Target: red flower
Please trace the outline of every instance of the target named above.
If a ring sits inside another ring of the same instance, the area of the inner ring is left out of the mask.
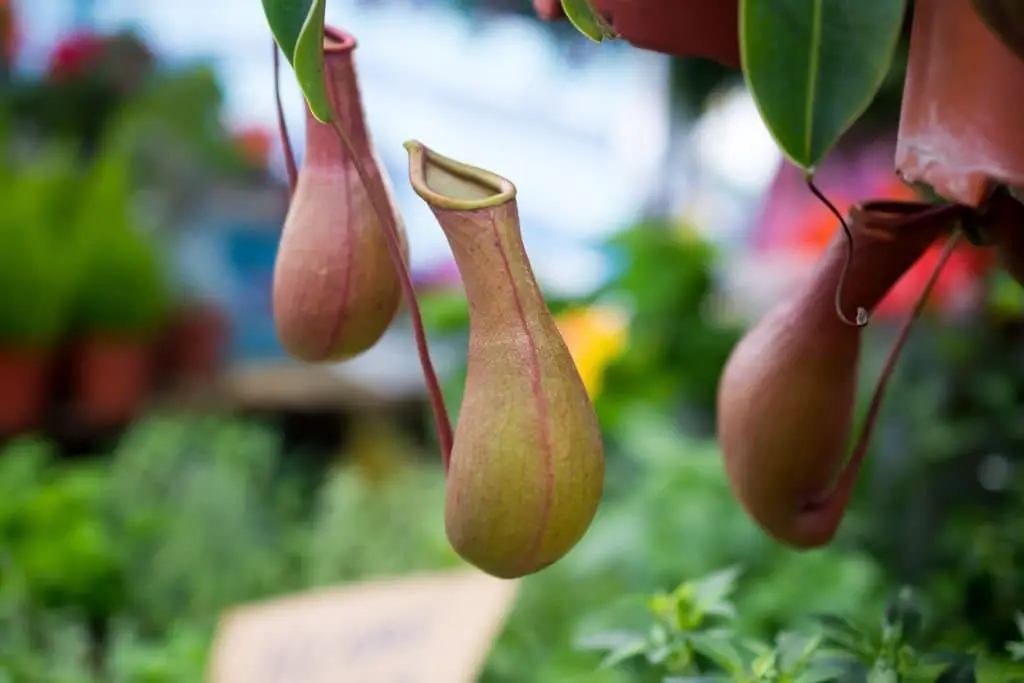
[[[962,241],[945,265],[931,292],[925,309],[948,312],[962,310],[976,304],[981,293],[982,276],[994,265],[991,250],[974,249]],[[895,285],[875,309],[876,314],[883,317],[904,317],[913,310],[936,266],[944,245],[940,243],[932,246],[922,257]]]
[[[90,33],[76,33],[68,36],[57,44],[50,56],[47,72],[50,79],[57,81],[66,80],[82,76],[96,63],[106,47],[106,38]]]
[[[268,164],[273,135],[262,127],[247,127],[234,132],[232,138],[246,160],[256,168],[265,169]]]

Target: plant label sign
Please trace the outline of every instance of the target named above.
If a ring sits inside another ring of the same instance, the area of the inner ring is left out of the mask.
[[[518,582],[496,579],[477,571],[462,570],[355,584],[239,607],[221,618],[211,663],[210,683],[473,683],[514,601]]]

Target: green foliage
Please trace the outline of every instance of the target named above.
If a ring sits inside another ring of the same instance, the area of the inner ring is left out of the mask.
[[[168,281],[152,237],[144,233],[133,219],[131,200],[131,168],[127,155],[115,147],[109,147],[93,161],[86,179],[79,211],[74,246],[78,259],[78,277],[75,305],[75,323],[87,332],[117,335],[143,336],[150,334],[164,321],[169,303]]]
[[[66,329],[73,274],[68,258],[67,239],[73,219],[73,207],[69,205],[73,195],[70,191],[75,179],[75,170],[66,150],[55,148],[43,151],[31,160],[17,160],[17,169],[0,169],[0,253],[0,288],[5,294],[0,300],[0,345],[30,348],[50,348]]]
[[[263,0],[264,11],[271,31],[277,43],[293,68],[297,79],[311,111],[320,121],[327,122],[332,121],[333,113],[324,77],[324,62],[323,47],[326,0]]]
[[[217,617],[227,605],[331,583],[459,564],[443,534],[443,478],[438,468],[407,464],[383,480],[367,479],[357,467],[338,466],[314,490],[288,470],[276,433],[260,424],[209,417],[156,416],[133,428],[107,462],[56,465],[44,443],[25,440],[0,453],[0,547],[8,551],[0,570],[0,677],[13,683],[59,680],[92,683],[102,680],[182,682],[200,679]],[[518,603],[488,662],[483,683],[644,682],[689,675],[686,666],[712,667],[727,680],[756,681],[775,671],[784,680],[807,680],[839,638],[836,618],[807,625],[800,618],[807,613],[837,614],[852,624],[870,624],[883,610],[886,581],[878,564],[849,546],[860,526],[858,519],[835,547],[811,554],[786,550],[769,541],[734,501],[722,471],[720,454],[712,443],[688,440],[658,412],[634,410],[625,414],[615,442],[626,447],[616,455],[622,484],[607,497],[589,534],[562,562],[523,581]],[[879,640],[884,631],[867,629],[872,661],[845,656],[847,668],[862,671],[880,661],[918,668],[932,649],[899,649],[911,630],[906,605],[896,604],[888,620],[904,624],[902,640]],[[600,668],[602,654],[574,647],[579,635],[605,633],[603,653],[617,648],[620,666]],[[1009,655],[1024,656],[1024,643],[979,660],[979,673],[1007,671]],[[684,576],[709,576],[666,593],[657,592]],[[105,624],[106,638],[98,655],[93,624]],[[614,597],[637,593],[655,596],[645,602]],[[744,568],[714,574],[720,566]]]
[[[0,681],[15,683],[127,681],[183,683],[201,680],[216,622],[222,609],[237,603],[300,590],[341,580],[353,580],[387,573],[449,566],[456,561],[443,533],[443,479],[438,469],[406,465],[384,482],[368,482],[352,467],[337,468],[312,492],[298,477],[283,470],[280,441],[273,431],[258,424],[210,417],[155,416],[131,430],[107,461],[59,464],[46,444],[37,440],[14,443],[0,454]],[[97,643],[97,627],[105,638]]]
[[[735,628],[740,615],[732,600],[740,573],[735,569],[728,569],[680,584],[672,593],[651,595],[643,600],[644,614],[636,626],[592,634],[580,640],[580,646],[604,652],[603,668],[631,664],[655,673],[663,683],[705,682],[748,683],[767,681],[794,683],[871,683],[894,682],[947,683],[955,681],[992,680],[1009,681],[1024,675],[1024,669],[1003,658],[972,654],[952,654],[938,649],[923,636],[924,614],[913,593],[906,588],[896,593],[873,628],[862,627],[845,618],[829,614],[810,615],[798,630],[781,631],[769,640],[744,636]]]
[[[462,564],[446,539],[443,517],[445,491],[443,478],[432,468],[409,466],[379,482],[369,482],[356,470],[339,470],[321,488],[302,562],[307,585],[322,585],[368,577],[379,577]],[[357,519],[362,527],[373,532],[340,534],[336,532]],[[404,508],[423,513],[416,515],[396,515],[394,510]]]
[[[615,440],[629,449],[613,454],[621,469],[615,475],[622,480],[600,508],[596,521],[579,545],[559,563],[523,581],[520,601],[488,664],[485,683],[513,683],[528,678],[539,683],[573,680],[648,681],[629,670],[603,670],[590,679],[587,672],[597,668],[601,658],[588,652],[573,652],[576,633],[619,628],[621,619],[630,620],[635,604],[616,605],[618,596],[674,584],[680,575],[696,577],[737,562],[746,568],[734,596],[739,616],[733,627],[742,634],[767,638],[806,612],[831,611],[864,617],[882,608],[885,586],[881,571],[869,558],[840,546],[810,554],[787,550],[769,541],[738,506],[725,481],[720,455],[714,444],[689,440],[657,413],[632,413],[623,421],[628,427]]]
[[[65,614],[53,613],[28,615],[29,605],[10,594],[0,596],[0,654],[0,680],[4,683],[97,683],[111,681],[119,683],[188,683],[204,680],[212,633],[197,627],[173,628],[161,642],[141,639],[136,629],[128,622],[115,622],[109,633],[102,673],[96,673],[93,653],[95,646],[93,634],[83,622]]]
[[[126,103],[107,125],[107,146],[128,152],[131,156],[133,181],[136,187],[143,185],[151,190],[170,194],[179,201],[187,201],[198,185],[208,184],[216,178],[216,173],[233,174],[245,169],[244,159],[220,119],[223,97],[215,72],[207,64],[184,69],[157,73],[147,82],[147,86]]]
[[[1007,647],[1009,654],[1014,661],[1019,661],[1024,662],[1024,613],[1018,613],[1015,620],[1020,639],[1020,641],[1010,642]]]
[[[42,453],[36,443],[12,447],[0,470],[4,488],[9,490],[0,509],[0,538],[4,538],[3,551],[6,577],[21,587],[35,604],[54,609],[73,607],[88,615],[104,615],[118,602],[118,584],[121,579],[117,562],[117,545],[102,524],[104,487],[107,482],[101,472],[85,467],[62,470],[53,466],[42,466]]]
[[[803,169],[811,171],[869,106],[882,85],[893,59],[905,12],[906,0],[889,0],[867,3],[856,0],[742,0],[740,12],[740,44],[745,78],[763,119],[785,155]]]
[[[120,562],[127,577],[145,577],[145,581],[133,581],[124,587],[131,615],[144,626],[154,629],[181,619],[208,620],[230,604],[262,596],[267,585],[294,586],[288,575],[290,555],[286,541],[288,517],[278,517],[288,492],[273,484],[279,445],[274,435],[256,426],[203,418],[190,420],[155,418],[133,430],[113,455],[111,466],[110,533],[120,539]]]
[[[703,422],[692,426],[708,428],[712,420],[719,373],[742,331],[717,320],[714,307],[714,271],[717,254],[712,246],[693,233],[683,233],[670,223],[648,221],[634,226],[613,238],[609,246],[614,257],[623,263],[623,268],[597,295],[624,304],[630,311],[629,344],[623,354],[608,366],[604,380],[604,389],[596,405],[603,426],[615,432],[625,412],[635,406],[665,410],[684,409]]]
[[[1024,575],[1018,570],[1024,560],[1024,470],[1020,468],[1024,434],[1021,428],[1020,398],[1024,392],[1024,361],[1018,353],[1022,330],[1019,317],[990,300],[991,310],[980,310],[961,325],[924,320],[902,357],[898,381],[893,383],[879,427],[880,436],[871,454],[872,472],[861,492],[863,544],[898,582],[922,586],[935,603],[936,619],[947,635],[950,647],[965,647],[980,642],[990,648],[998,648],[1013,637],[1012,623],[1015,611],[1024,603]]]

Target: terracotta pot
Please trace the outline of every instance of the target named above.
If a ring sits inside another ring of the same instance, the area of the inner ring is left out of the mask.
[[[151,361],[153,345],[145,340],[101,336],[97,335],[81,340],[78,345],[74,370],[74,390],[76,414],[91,425],[104,427],[127,423],[135,417],[151,389],[153,369]]]
[[[607,17],[613,27],[623,38],[636,47],[681,57],[704,57],[738,69],[741,64],[738,37],[738,0],[593,0],[595,7]],[[560,0],[534,0],[534,9],[541,18],[549,20],[564,18]]]
[[[1024,64],[989,30],[976,13],[969,0],[919,0],[915,4],[908,65],[896,155],[897,169],[906,181],[927,183],[944,198],[977,207],[998,183],[1024,187],[1024,128],[1019,124],[1024,105]]]
[[[168,330],[164,355],[166,363],[165,369],[172,384],[201,382],[211,381],[222,367],[226,354],[230,332],[230,326],[226,314],[214,304],[197,303],[185,306],[174,315]]]
[[[37,429],[42,423],[50,395],[49,389],[53,359],[49,352],[40,350],[0,349],[0,387],[5,387],[0,393],[0,438],[6,438]]]

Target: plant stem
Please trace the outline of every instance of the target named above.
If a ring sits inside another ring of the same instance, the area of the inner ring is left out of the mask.
[[[441,451],[443,469],[448,471],[453,443],[453,431],[441,388],[430,355],[428,342],[409,268],[403,256],[397,229],[386,202],[382,205],[380,196],[373,190],[369,175],[363,165],[351,140],[339,123],[336,116],[332,116],[331,124],[352,159],[358,175],[371,199],[372,208],[385,235],[389,254],[398,273],[403,293],[409,308],[419,358],[427,389]],[[332,108],[336,111],[336,93],[332,79],[327,79],[328,94]]]
[[[274,78],[274,86],[279,134],[281,138],[290,191],[293,195],[297,182],[297,167],[286,124],[281,96],[280,79],[279,49],[276,42],[272,37]]]
[[[839,221],[847,242],[847,248],[845,262],[839,276],[835,292],[835,310],[841,321],[852,326],[862,327],[868,324],[868,313],[863,307],[857,307],[855,320],[850,320],[842,310],[841,301],[843,287],[846,275],[851,266],[854,247],[852,233],[845,219],[835,206],[819,189],[814,182],[812,176],[807,176],[806,181],[811,193],[832,212]]]

